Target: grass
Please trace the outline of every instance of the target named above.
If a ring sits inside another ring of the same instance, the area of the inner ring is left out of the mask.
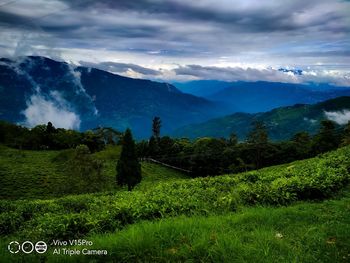
[[[188,179],[180,173],[149,163],[142,164],[143,180],[131,193],[123,190],[67,196],[45,200],[0,200],[0,262],[185,262],[350,262],[350,189],[348,185],[350,178],[350,146],[318,157],[244,173],[204,178]],[[9,241],[43,240],[50,244],[53,239],[68,240],[75,238],[82,238],[93,241],[92,249],[107,249],[109,254],[105,256],[52,256],[52,245],[49,252],[41,256],[23,254],[11,255],[6,248]],[[2,147],[0,155],[12,162],[8,164],[1,159],[0,164],[7,168],[3,174],[6,178],[8,171],[16,180],[15,167],[16,163],[28,172],[29,182],[33,181],[38,182],[41,166],[47,164],[46,172],[54,171],[55,165],[64,164],[64,160],[70,157],[70,152],[22,152]],[[115,159],[118,153],[118,148],[108,148],[104,151],[94,154],[94,158],[99,158],[105,162],[104,174],[114,178]],[[15,184],[5,184],[6,189],[15,191]],[[1,185],[1,193],[5,187]]]
[[[63,172],[65,164],[73,154],[73,150],[53,151],[33,151],[12,149],[0,145],[0,199],[46,199],[58,197],[65,195],[64,186],[69,184],[69,177]],[[179,179],[184,179],[188,177],[174,170],[162,167],[158,165],[149,163],[142,163],[142,172],[143,178],[142,182],[137,189],[144,191],[155,185],[164,181],[171,181]],[[115,183],[116,170],[115,167],[120,154],[121,146],[109,146],[104,150],[93,154],[92,156],[97,159],[103,161],[103,175],[108,178],[108,182],[104,191],[126,190],[117,187]]]
[[[32,198],[35,197],[42,198],[58,196],[57,190],[57,185],[61,185],[66,179],[64,174],[60,173],[59,165],[51,160],[59,153],[56,151],[28,151],[11,149],[0,146],[0,199]]]
[[[237,212],[223,215],[184,217],[184,216],[156,221],[146,221],[135,224],[115,233],[92,235],[85,238],[94,242],[90,249],[104,249],[108,251],[108,256],[76,256],[52,255],[52,245],[50,252],[41,257],[42,262],[333,262],[350,262],[350,195],[348,190],[347,196],[338,199],[330,200],[319,203],[302,202],[288,207],[266,207],[244,208]],[[7,253],[2,249],[0,255],[4,262],[39,262],[39,257],[23,255],[14,256]],[[1,247],[6,247],[8,239],[1,242]],[[84,247],[74,247],[80,250]]]
[[[151,163],[143,162],[141,168],[142,166],[142,180],[140,184],[135,187],[135,191],[141,191],[143,192],[148,191],[161,184],[167,182],[165,183],[170,183],[174,182],[179,181],[182,179],[184,180],[188,180],[190,176],[186,175],[185,175],[180,172],[155,164]]]
[[[304,203],[289,207],[276,208],[266,207],[244,209],[238,213],[220,216],[200,217],[187,218],[183,217],[163,220],[156,222],[145,222],[131,226],[124,230],[113,234],[93,236],[89,238],[95,243],[94,247],[107,249],[111,255],[105,261],[112,260],[119,262],[208,262],[350,262],[350,197],[339,200],[334,200],[321,203]]]
[[[349,181],[350,159],[350,147],[346,147],[316,158],[295,162],[287,166],[278,166],[240,174],[220,176],[209,178],[199,178],[188,180],[175,180],[170,183],[166,180],[151,188],[146,188],[129,192],[125,191],[67,196],[61,198],[49,200],[0,201],[0,234],[10,236],[52,239],[75,238],[80,238],[93,233],[103,233],[112,232],[143,220],[154,220],[185,215],[189,216],[208,215],[222,215],[238,210],[241,206],[262,205],[289,205],[297,201],[308,200],[322,200],[333,196],[347,185]]]

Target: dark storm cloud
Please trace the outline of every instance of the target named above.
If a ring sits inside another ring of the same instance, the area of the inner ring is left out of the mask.
[[[20,28],[28,28],[32,29],[35,26],[33,22],[30,18],[2,11],[0,10],[0,26],[4,27],[13,28],[19,27]]]
[[[157,71],[162,65],[166,65],[166,69],[175,68],[176,75],[206,78],[210,74],[223,78],[255,79],[254,74],[260,78],[268,79],[284,77],[277,72],[267,70],[262,74],[260,70],[244,67],[226,67],[229,65],[254,64],[258,66],[315,65],[337,65],[342,68],[349,64],[346,60],[349,55],[350,45],[348,40],[350,31],[350,1],[334,0],[285,0],[198,0],[194,1],[184,0],[49,0],[19,0],[0,7],[0,55],[19,55],[60,53],[64,57],[76,61],[94,61],[98,67],[114,72],[124,72],[130,70],[148,76],[158,75],[168,71]],[[120,61],[126,63],[97,63],[96,61]],[[202,66],[191,65],[187,64],[202,64]],[[148,65],[143,67],[135,64]]]
[[[316,0],[305,1],[301,0],[287,1],[274,4],[273,8],[254,8],[254,4],[249,8],[235,10],[234,8],[215,8],[219,6],[221,1],[208,3],[207,5],[201,5],[199,0],[197,6],[195,1],[191,4],[187,1],[170,1],[138,0],[139,1],[122,0],[112,1],[114,0],[90,1],[85,2],[84,1],[65,1],[71,8],[79,10],[84,9],[90,9],[113,10],[127,12],[134,12],[155,15],[163,18],[180,20],[185,21],[199,21],[216,23],[229,28],[241,29],[245,31],[256,32],[286,31],[297,30],[318,25],[327,25],[329,21],[342,20],[343,16],[333,12],[327,12],[321,16],[301,24],[296,19],[298,15],[308,11],[308,9],[318,4]],[[229,7],[233,7],[237,1],[226,1],[225,4]]]
[[[344,18],[343,15],[333,11],[325,12],[319,16],[316,14],[311,18],[301,22],[299,18],[308,13],[321,2],[326,2],[317,0],[304,1],[298,0],[292,1],[274,2],[274,4],[259,8],[253,6],[246,8],[234,8],[237,1],[212,2],[206,1],[203,2],[208,4],[201,4],[203,1],[194,2],[184,1],[165,1],[143,0],[134,1],[126,0],[117,0],[87,1],[78,0],[74,1],[61,1],[68,7],[54,10],[51,11],[54,22],[61,22],[54,19],[56,16],[70,14],[74,11],[76,18],[83,18],[74,26],[89,26],[89,19],[94,18],[92,13],[90,17],[86,16],[87,12],[94,11],[96,15],[103,15],[105,12],[114,13],[116,17],[120,13],[130,13],[130,19],[139,14],[144,15],[149,15],[162,20],[166,20],[181,21],[185,27],[187,22],[196,22],[211,23],[218,26],[224,27],[228,30],[234,30],[248,32],[266,32],[293,31],[323,25],[319,30],[347,30],[350,28],[342,23]],[[45,22],[50,21],[51,16],[34,16],[30,23],[35,22],[49,32],[70,31],[75,27],[61,25],[47,26]],[[0,18],[0,22],[10,24],[13,26],[22,26],[27,25],[28,18],[22,15],[14,13],[9,13],[2,11]],[[150,28],[138,24],[138,30],[134,29],[132,30],[116,28],[115,33],[118,29],[120,35],[127,37],[137,37],[150,36],[149,32]],[[106,23],[99,24],[98,21],[93,20],[95,26],[100,28],[104,32],[102,26],[106,26]],[[332,25],[328,24],[332,21]]]

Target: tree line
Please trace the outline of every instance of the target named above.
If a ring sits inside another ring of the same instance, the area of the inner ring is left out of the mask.
[[[300,132],[296,134],[289,140],[278,142],[274,142],[269,140],[267,129],[263,122],[257,122],[252,123],[252,128],[245,141],[239,142],[236,135],[232,133],[229,138],[213,138],[205,137],[192,141],[186,138],[171,138],[167,136],[160,136],[161,120],[157,117],[153,119],[152,134],[151,139],[138,142],[136,146],[138,156],[142,158],[150,157],[159,161],[184,169],[192,171],[192,177],[200,176],[217,175],[225,173],[236,173],[289,162],[309,158],[325,152],[333,150],[341,146],[350,144],[350,121],[344,128],[338,129],[334,122],[329,120],[323,120],[320,124],[320,128],[317,134],[311,135],[306,132]]]
[[[172,138],[168,136],[161,136],[161,121],[160,117],[154,117],[152,125],[152,135],[149,140],[143,140],[136,143],[133,138],[131,130],[127,129],[123,134],[111,128],[98,128],[84,132],[55,128],[51,122],[46,125],[39,125],[31,129],[1,121],[0,122],[0,143],[16,148],[38,150],[44,149],[55,150],[76,148],[76,153],[74,166],[79,166],[82,161],[87,160],[88,152],[94,152],[102,150],[108,144],[120,144],[122,148],[121,154],[116,166],[116,181],[119,186],[127,185],[129,190],[141,181],[141,172],[140,159],[149,158],[189,171],[193,177],[204,176],[213,176],[228,173],[236,173],[294,161],[309,158],[325,152],[333,150],[341,146],[350,144],[350,122],[339,130],[333,121],[327,120],[321,122],[319,132],[313,136],[305,132],[300,132],[296,134],[289,140],[278,142],[270,141],[266,127],[263,122],[253,122],[251,131],[244,141],[239,141],[236,135],[232,133],[229,138],[213,138],[205,137],[192,141],[187,138]],[[101,164],[90,162],[91,164],[90,170],[96,170],[97,181],[101,181]]]
[[[29,128],[2,121],[0,121],[0,143],[13,148],[33,150],[58,150],[75,148],[80,145],[86,145],[92,153],[94,152],[102,150],[106,144],[117,144],[122,136],[122,133],[112,128],[101,127],[83,132],[81,132],[74,130],[69,130],[61,128],[55,128],[53,124],[49,122],[46,124],[38,125],[30,129]]]

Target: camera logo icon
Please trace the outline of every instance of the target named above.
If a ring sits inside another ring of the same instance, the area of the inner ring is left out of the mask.
[[[35,249],[37,253],[42,254],[46,252],[47,250],[47,244],[43,241],[38,241],[35,245]]]
[[[8,245],[8,249],[10,253],[15,254],[19,253],[21,251],[26,254],[30,254],[31,253],[35,250],[37,253],[42,254],[46,252],[48,247],[46,243],[43,241],[39,241],[35,243],[35,245],[30,241],[25,241],[21,244],[17,241],[11,241]]]
[[[20,246],[19,242],[15,241],[11,241],[8,246],[8,248],[9,252],[13,254],[17,254],[20,250],[21,248],[21,244]]]
[[[33,252],[34,248],[34,247],[33,243],[29,241],[26,241],[22,243],[22,251],[27,254],[29,254]]]

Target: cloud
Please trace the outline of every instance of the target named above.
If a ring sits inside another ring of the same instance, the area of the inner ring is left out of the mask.
[[[350,72],[343,72],[335,70],[312,70],[304,69],[302,75],[298,75],[288,71],[284,72],[278,69],[271,68],[235,67],[221,67],[211,66],[189,65],[184,66],[180,66],[174,69],[175,75],[182,76],[192,77],[192,79],[203,79],[212,80],[210,79],[229,81],[269,81],[274,82],[297,83],[306,83],[310,82],[321,83],[329,83],[338,86],[345,86],[350,87]]]
[[[296,77],[292,74],[286,74],[277,70],[271,69],[263,69],[235,67],[219,67],[209,66],[205,67],[198,65],[188,65],[186,66],[181,66],[175,69],[174,70],[177,75],[187,75],[196,77],[199,79],[213,79],[229,81],[234,81],[238,80],[247,81],[255,81],[262,80],[271,81],[275,81],[296,82]]]
[[[99,63],[80,61],[79,65],[96,68],[128,77],[139,78],[145,78],[163,81],[178,81],[201,80],[208,80],[237,81],[265,81],[291,83],[328,83],[337,86],[350,87],[350,72],[342,70],[328,70],[313,68],[306,68],[302,70],[302,74],[295,74],[292,72],[299,69],[289,68],[283,71],[279,68],[266,67],[253,65],[227,66],[218,66],[184,65],[178,65],[167,68],[154,69],[130,63],[104,62]]]
[[[31,96],[27,101],[27,108],[22,112],[26,119],[24,124],[29,127],[33,127],[40,124],[45,124],[51,121],[56,127],[70,129],[79,129],[81,121],[78,115],[69,109],[68,103],[62,97],[60,93],[56,91],[53,91],[50,93],[51,97],[47,98],[42,95],[38,93]]]
[[[350,31],[350,1],[308,0],[281,1],[271,0],[264,1],[254,0],[204,0],[196,1],[174,0],[163,1],[157,0],[141,0],[137,1],[121,0],[106,0],[96,1],[76,0],[72,1],[64,0],[29,0],[27,1],[13,1],[8,5],[2,6],[0,14],[0,56],[43,55],[53,58],[59,57],[76,62],[82,61],[99,64],[97,68],[132,76],[160,77],[165,74],[179,77],[173,72],[165,72],[171,67],[197,64],[206,67],[218,66],[223,67],[246,63],[252,68],[257,65],[276,68],[290,66],[296,68],[321,65],[317,68],[324,70],[349,68],[350,54],[350,45],[348,39]],[[246,70],[239,75],[251,74]],[[285,78],[282,74],[276,78]],[[275,77],[269,75],[266,79]],[[159,68],[163,69],[160,75]]]
[[[154,77],[160,74],[160,72],[156,70],[140,66],[135,64],[129,63],[106,62],[97,63],[93,63],[89,62],[79,61],[79,64],[83,66],[96,68],[99,69],[111,72],[118,73],[126,73],[130,70],[135,71],[133,72],[139,73],[145,76],[152,76]]]
[[[338,124],[343,125],[347,124],[350,120],[350,110],[341,110],[343,111],[339,111],[329,112],[325,111],[325,114],[328,119],[333,121],[337,123]]]

